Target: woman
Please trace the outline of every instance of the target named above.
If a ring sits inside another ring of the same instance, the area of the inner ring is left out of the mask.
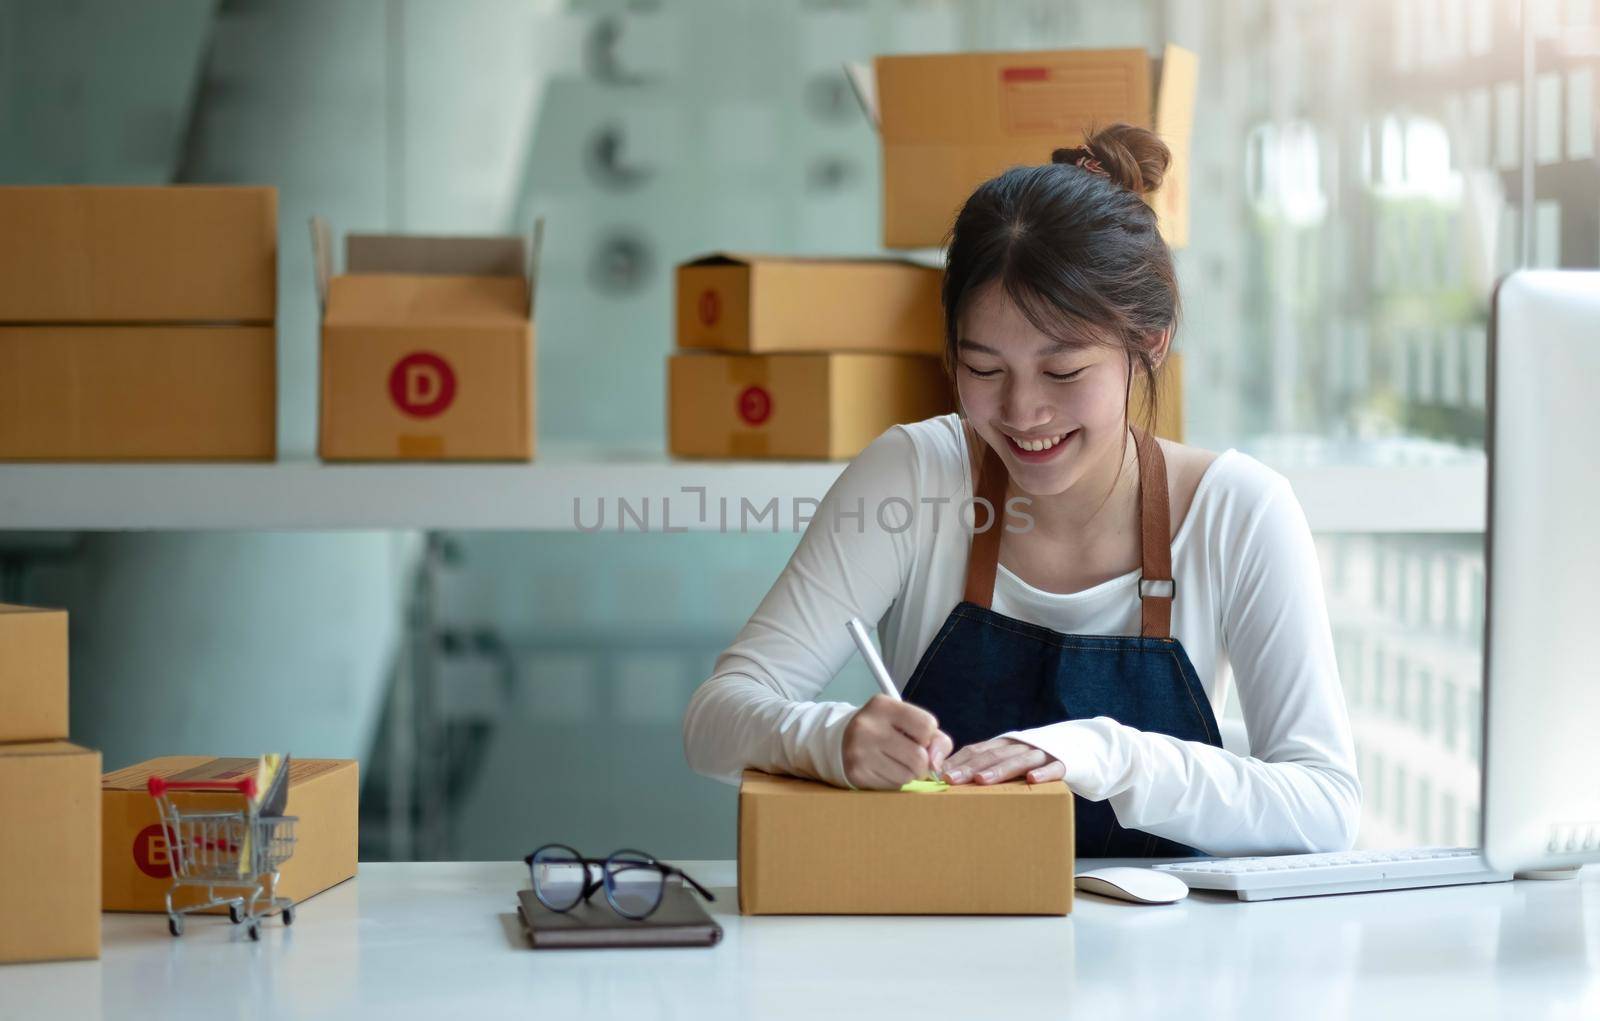
[[[1079,856],[1215,855],[1343,850],[1354,842],[1361,797],[1315,552],[1303,512],[1284,477],[1234,449],[1219,455],[1157,438],[1128,419],[1131,387],[1142,385],[1153,410],[1156,376],[1171,347],[1180,305],[1171,257],[1144,196],[1158,188],[1171,155],[1151,131],[1114,124],[1040,167],[1016,167],[979,186],[960,212],[950,237],[944,286],[947,361],[960,412],[887,430],[847,467],[820,505],[785,570],[689,704],[683,733],[692,768],[734,783],[743,767],[814,777],[842,786],[890,789],[935,768],[952,784],[1065,780],[1078,796]],[[875,696],[863,706],[812,701],[855,651],[843,624],[851,616],[878,621],[886,661],[907,701]],[[1216,716],[1236,678],[1251,755],[1224,750]]]

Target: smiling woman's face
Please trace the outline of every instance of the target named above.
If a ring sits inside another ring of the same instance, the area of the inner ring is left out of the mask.
[[[975,429],[1000,455],[1018,489],[1036,496],[1052,496],[1068,490],[1096,466],[1120,462],[1129,369],[1122,350],[1104,345],[1067,346],[1034,327],[996,281],[971,294],[959,318],[956,374],[961,405]],[[1030,449],[1053,442],[1042,450]]]

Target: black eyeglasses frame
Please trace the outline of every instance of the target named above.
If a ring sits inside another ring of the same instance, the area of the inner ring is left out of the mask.
[[[633,849],[620,849],[601,859],[586,857],[567,845],[549,842],[523,857],[529,869],[531,886],[536,897],[547,909],[557,913],[565,913],[588,901],[597,890],[604,888],[608,905],[619,916],[637,921],[647,918],[660,906],[667,878],[678,876],[709,902],[716,900],[712,893],[682,869],[659,861],[647,853]],[[545,864],[581,865],[585,867],[586,881],[579,897],[570,904],[560,906],[547,899],[533,867],[540,856],[549,851],[564,851],[569,856]],[[634,869],[645,868],[657,870],[662,878],[656,897],[649,909],[641,913],[625,910],[619,905],[615,891],[615,865]],[[601,875],[599,879],[588,879],[589,866],[599,866]]]

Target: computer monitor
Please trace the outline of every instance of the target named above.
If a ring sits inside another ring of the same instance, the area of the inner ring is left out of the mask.
[[[1551,870],[1600,860],[1600,272],[1518,271],[1501,280],[1493,297],[1489,348],[1487,453],[1489,472],[1486,535],[1487,584],[1484,665],[1481,845],[1490,867],[1503,871]]]

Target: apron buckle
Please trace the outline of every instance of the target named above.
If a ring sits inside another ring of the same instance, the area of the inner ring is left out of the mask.
[[[1139,582],[1139,598],[1152,597],[1162,597],[1175,598],[1175,579],[1147,579],[1141,578]]]

